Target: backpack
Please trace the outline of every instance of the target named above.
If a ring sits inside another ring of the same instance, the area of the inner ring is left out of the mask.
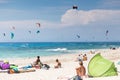
[[[47,71],[50,67],[50,66],[46,64],[43,64],[43,69],[44,67]]]
[[[10,64],[6,63],[2,63],[1,65],[0,63],[0,67],[2,70],[9,69],[10,68]]]

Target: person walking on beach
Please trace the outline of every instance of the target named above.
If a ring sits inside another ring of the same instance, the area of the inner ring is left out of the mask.
[[[83,61],[79,62],[80,67],[76,68],[76,74],[78,75],[76,75],[74,80],[82,80],[83,76],[85,76],[86,72],[86,70],[84,66],[83,67],[83,62],[81,62]]]
[[[87,55],[85,53],[83,56],[83,61],[87,61]]]
[[[57,59],[56,58],[56,62],[57,64],[53,67],[56,68],[61,68],[61,62]]]
[[[82,61],[82,57],[80,56],[83,54],[79,54],[77,58],[77,61]]]

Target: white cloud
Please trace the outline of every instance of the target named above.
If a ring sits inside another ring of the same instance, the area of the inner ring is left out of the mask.
[[[107,22],[117,22],[118,21],[119,23],[120,19],[120,15],[118,14],[120,14],[120,10],[88,10],[90,11],[76,10],[71,9],[69,10],[62,16],[61,21],[62,23],[72,25],[84,25],[92,23],[96,23]]]
[[[120,10],[88,10],[90,11],[76,10],[71,9],[67,11],[66,12],[62,17],[61,20],[62,24],[60,23],[42,20],[37,20],[39,19],[33,20],[26,20],[10,21],[0,21],[0,30],[4,30],[8,29],[9,30],[13,26],[17,27],[15,28],[19,30],[22,29],[22,30],[25,29],[33,29],[35,28],[36,30],[36,24],[34,23],[40,22],[41,24],[41,28],[58,28],[66,26],[82,25],[87,25],[93,23],[99,24],[104,23],[109,24],[107,23],[112,24],[110,23],[116,24],[120,24],[119,22],[120,20]]]

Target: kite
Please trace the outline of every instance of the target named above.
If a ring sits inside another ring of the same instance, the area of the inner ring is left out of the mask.
[[[36,23],[38,27],[40,27],[40,23]]]
[[[14,33],[11,32],[11,39],[15,38],[14,37]]]
[[[109,31],[107,29],[106,32],[106,37],[108,35]]]
[[[73,9],[77,9],[79,8],[75,5],[74,4]]]
[[[15,27],[13,25],[12,28],[13,29],[15,30]]]
[[[4,36],[7,36],[5,35],[7,34],[3,33]]]
[[[79,37],[80,39],[80,35],[76,35],[78,39]]]
[[[40,23],[36,23],[39,28],[40,28],[41,24]],[[36,32],[37,34],[41,32],[39,31],[38,29]]]
[[[31,31],[27,31],[30,33],[31,35]]]
[[[36,33],[40,33],[40,31],[38,29]]]

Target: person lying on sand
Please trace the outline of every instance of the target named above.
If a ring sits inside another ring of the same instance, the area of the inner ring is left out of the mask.
[[[58,59],[56,59],[56,63],[58,63],[53,67],[56,68],[61,68],[61,61],[60,63]]]

